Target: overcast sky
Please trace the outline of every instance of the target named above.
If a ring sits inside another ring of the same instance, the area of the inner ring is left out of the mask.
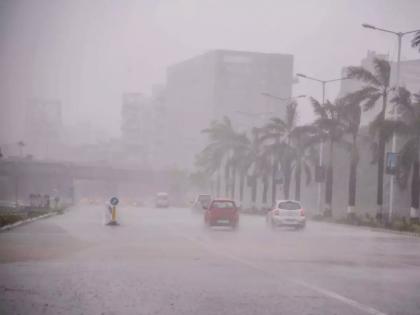
[[[23,122],[21,111],[27,99],[36,95],[62,99],[65,124],[91,120],[96,127],[106,128],[113,135],[119,135],[121,93],[135,91],[148,94],[153,84],[164,82],[166,66],[211,49],[228,49],[293,54],[295,58],[295,71],[326,79],[339,77],[343,65],[358,65],[369,49],[388,54],[392,60],[396,58],[396,38],[391,35],[362,28],[360,24],[365,22],[386,28],[405,31],[420,28],[420,0],[321,0],[317,1],[277,0],[87,0],[35,0],[31,1],[11,0],[0,0],[0,103],[3,119],[13,119],[13,130],[2,129],[2,141],[21,137]],[[294,94],[306,94],[320,97],[320,87],[314,82],[302,81],[294,86]],[[420,53],[409,46],[411,36],[404,40],[402,59],[419,59]],[[301,122],[310,121],[312,110],[303,110],[308,104],[301,102]],[[328,87],[327,97],[335,98],[338,84]]]

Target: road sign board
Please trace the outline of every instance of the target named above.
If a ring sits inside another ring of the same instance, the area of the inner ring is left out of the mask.
[[[112,197],[110,200],[111,205],[115,206],[119,203],[119,199],[116,197]]]
[[[386,157],[386,174],[393,175],[394,175],[397,173],[399,161],[399,154],[397,153],[391,152],[387,152]]]

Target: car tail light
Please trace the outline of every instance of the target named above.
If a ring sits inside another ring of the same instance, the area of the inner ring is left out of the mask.
[[[305,215],[303,207],[300,211],[300,215],[302,216],[306,216]]]
[[[280,215],[280,211],[277,209],[275,210],[274,210],[273,214],[276,215]]]

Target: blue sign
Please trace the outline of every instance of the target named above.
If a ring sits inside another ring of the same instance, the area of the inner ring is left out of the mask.
[[[387,152],[386,159],[386,173],[390,175],[395,175],[397,172],[399,164],[399,154],[397,153],[391,152]]]
[[[116,197],[112,197],[110,200],[111,205],[115,206],[119,203],[119,199]]]

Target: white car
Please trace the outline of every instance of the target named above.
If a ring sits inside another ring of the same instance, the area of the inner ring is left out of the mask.
[[[273,209],[267,213],[266,219],[268,224],[272,227],[281,226],[287,226],[294,227],[297,229],[303,229],[306,224],[306,218],[302,207],[300,202],[292,200],[279,200]]]
[[[156,195],[155,203],[156,207],[161,208],[165,208],[169,207],[169,198],[168,194],[164,192],[161,192]]]

